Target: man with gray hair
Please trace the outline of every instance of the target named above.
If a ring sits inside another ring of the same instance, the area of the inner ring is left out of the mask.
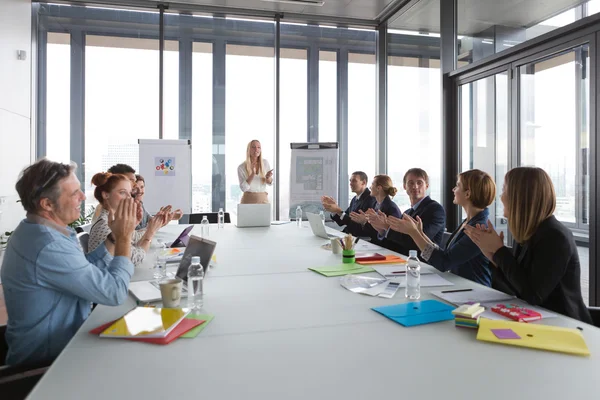
[[[134,270],[130,257],[131,249],[131,237],[136,225],[136,206],[131,198],[122,200],[115,212],[110,215],[109,224],[114,236],[114,243],[108,240],[91,253],[84,255],[75,232],[67,225],[79,218],[81,202],[86,199],[74,171],[76,167],[43,159],[24,169],[15,186],[27,215],[12,234],[7,246],[1,269],[1,275],[8,317],[6,339],[9,348],[6,361],[8,365],[33,364],[49,362],[56,358],[90,314],[92,302],[115,306],[123,303],[127,297],[129,282]]]

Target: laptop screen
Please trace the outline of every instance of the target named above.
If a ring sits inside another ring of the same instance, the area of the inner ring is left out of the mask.
[[[193,256],[199,256],[205,273],[206,273],[216,247],[216,242],[193,235],[191,235],[187,246],[178,268],[176,276],[187,282],[187,276],[189,267],[191,264],[191,260]]]

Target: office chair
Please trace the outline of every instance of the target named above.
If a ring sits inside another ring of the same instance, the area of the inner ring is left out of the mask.
[[[51,362],[45,362],[33,365],[8,366],[4,364],[8,350],[8,346],[5,339],[6,325],[0,326],[0,392],[3,396],[3,398],[20,400],[25,399],[30,392],[50,366]]]
[[[189,217],[189,224],[200,224],[202,220],[203,216],[207,216],[209,223],[218,223],[218,213],[214,212],[209,212],[211,213],[200,213],[190,214]],[[225,212],[224,215],[224,222],[227,223],[231,223],[230,214],[231,213]]]
[[[589,311],[592,318],[593,324],[594,326],[599,327],[600,327],[600,307],[588,307],[588,311]]]
[[[87,255],[89,246],[88,247],[89,239],[89,233],[85,232],[79,232],[81,233],[77,233],[77,237],[80,243],[81,247],[84,252],[85,255],[86,253]]]

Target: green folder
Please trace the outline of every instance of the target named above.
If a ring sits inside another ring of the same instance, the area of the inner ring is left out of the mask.
[[[375,270],[369,266],[366,266],[358,264],[341,264],[336,266],[324,267],[308,268],[308,269],[318,273],[327,277],[342,276],[350,274],[357,274],[371,272]]]
[[[194,338],[211,322],[214,317],[213,315],[199,314],[190,314],[185,317],[189,319],[204,320],[205,322],[198,326],[185,333],[184,335],[180,336],[180,338]]]

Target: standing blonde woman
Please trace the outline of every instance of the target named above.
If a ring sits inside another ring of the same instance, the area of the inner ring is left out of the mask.
[[[489,220],[487,225],[465,226],[465,232],[496,268],[493,272],[493,287],[518,297],[533,305],[537,305],[584,322],[592,323],[591,317],[582,299],[580,280],[580,263],[576,245],[571,231],[558,221],[553,215],[556,205],[556,197],[551,179],[544,170],[534,167],[519,167],[511,170],[506,174],[501,198],[504,208],[504,215],[508,220],[508,228],[514,238],[514,244],[511,250],[504,245],[502,232],[498,235]]]
[[[267,160],[262,158],[261,145],[258,140],[253,140],[247,145],[246,160],[238,168],[238,176],[240,184],[240,189],[244,192],[240,204],[268,204],[268,194],[266,191],[266,185],[272,185],[273,179],[273,172]]]

